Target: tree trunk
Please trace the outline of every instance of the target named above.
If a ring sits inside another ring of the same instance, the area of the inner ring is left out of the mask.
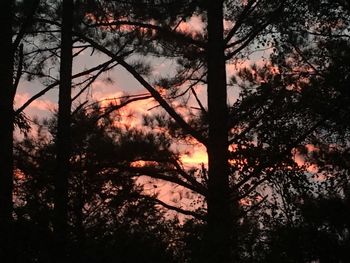
[[[1,59],[0,60],[0,241],[0,254],[6,254],[1,256],[10,255],[8,249],[11,249],[11,239],[12,218],[13,204],[12,200],[13,180],[13,122],[14,118],[13,109],[13,78],[14,56],[12,41],[13,31],[12,33],[13,7],[14,1],[7,0],[5,1],[1,1],[0,8],[0,23],[2,27],[0,42]]]
[[[207,205],[208,211],[208,227],[205,242],[205,250],[203,254],[206,256],[205,262],[222,263],[231,262],[231,222],[231,218],[229,198],[229,180],[228,157],[228,134],[227,130],[228,124],[228,115],[227,98],[226,75],[223,33],[223,1],[208,1],[208,8],[207,12],[208,18],[208,23],[207,27],[208,35],[207,58],[208,74],[208,107],[209,129],[208,147],[207,148],[209,165],[208,178],[209,176]]]
[[[57,168],[55,176],[54,217],[54,230],[56,245],[56,253],[55,258],[57,262],[64,262],[67,255],[67,249],[66,244],[67,240],[68,202],[68,181],[70,170],[71,142],[71,93],[72,71],[72,62],[73,58],[72,53],[72,37],[73,15],[73,0],[63,0],[62,17],[61,40],[60,74],[59,98],[58,107],[58,118],[56,143],[57,157]]]

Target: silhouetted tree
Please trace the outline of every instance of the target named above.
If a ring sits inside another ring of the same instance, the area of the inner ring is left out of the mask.
[[[72,47],[73,43],[72,39],[73,21],[73,15],[74,7],[73,0],[64,0],[62,3],[62,16],[61,39],[60,68],[60,81],[59,90],[58,113],[57,136],[57,141],[56,145],[57,149],[57,169],[55,179],[55,197],[54,208],[55,212],[54,223],[54,231],[57,244],[56,245],[57,252],[56,255],[57,262],[65,261],[66,253],[67,222],[68,186],[68,179],[70,175],[71,137],[71,96],[72,74],[72,68],[73,58]]]
[[[135,159],[149,149],[153,151],[163,144],[149,139],[144,140],[140,134],[123,134],[119,128],[114,126],[114,121],[98,109],[90,112],[83,111],[76,112],[72,119],[72,139],[74,147],[72,152],[71,173],[69,180],[69,201],[67,205],[68,216],[67,241],[68,260],[88,260],[94,262],[119,260],[123,262],[135,261],[152,262],[176,262],[181,253],[175,254],[171,244],[177,228],[176,221],[170,221],[164,218],[163,211],[158,209],[153,201],[143,197],[142,188],[138,187],[133,177],[128,170],[123,169],[127,163],[133,163]],[[55,216],[52,206],[54,199],[55,153],[55,138],[57,134],[57,121],[53,119],[38,127],[38,134],[19,142],[16,147],[16,166],[21,175],[16,184],[16,223],[23,229],[36,229],[37,233],[30,232],[27,236],[19,231],[18,238],[24,242],[17,246],[22,259],[29,258],[33,259],[38,258],[42,263],[53,257],[55,248],[50,248],[52,234],[50,226]],[[34,244],[29,242],[35,240]],[[35,235],[39,235],[36,240]]]
[[[14,66],[14,51],[12,43],[13,32],[13,28],[12,28],[14,1],[4,1],[0,7],[1,11],[0,16],[3,27],[3,36],[0,45],[3,55],[0,65],[1,74],[0,83],[1,88],[0,93],[1,108],[0,109],[0,124],[1,126],[0,137],[1,148],[0,155],[0,233],[1,238],[0,247],[2,256],[10,252],[8,250],[11,246],[10,238],[11,234],[12,212],[13,164],[13,159],[12,155],[13,147],[13,102],[14,92],[13,88]]]
[[[251,116],[255,115],[249,127],[256,144],[266,150],[270,147],[276,153],[285,153],[278,156],[265,152],[266,157],[275,162],[283,157],[287,170],[278,172],[278,169],[265,179],[276,194],[270,208],[265,206],[266,211],[270,211],[267,215],[272,225],[267,220],[264,229],[271,231],[267,248],[272,252],[265,258],[266,262],[309,262],[316,259],[322,262],[345,262],[348,258],[345,247],[348,247],[348,219],[344,214],[347,210],[348,174],[348,161],[349,129],[347,120],[349,115],[348,91],[348,30],[347,23],[349,16],[346,2],[312,1],[290,9],[291,15],[286,17],[286,23],[281,23],[282,37],[272,58],[274,69],[254,66],[249,70],[244,70],[238,75],[250,84],[240,84],[246,90],[240,103]],[[271,103],[269,107],[257,106],[260,99]],[[334,220],[333,215],[337,218],[341,221]],[[238,107],[234,112],[240,112]]]
[[[103,131],[95,134],[87,131],[76,137],[71,155],[71,179],[66,180],[65,190],[69,235],[77,240],[71,247],[82,251],[90,246],[101,249],[100,245],[90,241],[94,239],[108,243],[105,260],[110,260],[122,246],[112,229],[121,226],[125,213],[131,206],[125,204],[125,200],[132,202],[147,201],[142,211],[154,209],[154,203],[196,219],[185,223],[182,239],[191,252],[186,251],[187,260],[197,262],[305,262],[316,260],[328,262],[346,260],[347,237],[338,234],[348,231],[347,223],[335,221],[322,215],[313,218],[305,212],[308,206],[315,215],[333,205],[343,211],[347,204],[349,136],[348,63],[348,3],[343,1],[259,1],[246,1],[82,1],[77,16],[82,23],[70,28],[71,34],[87,48],[105,53],[114,62],[122,66],[143,86],[161,107],[160,113],[144,119],[144,131],[131,129],[121,136]],[[144,178],[145,176],[179,185],[193,198],[198,198],[198,202],[189,209],[167,203],[135,189],[132,178]],[[179,152],[169,150],[180,142],[203,145],[208,152],[209,164],[189,170],[182,164]],[[227,83],[227,65],[248,59],[249,53],[261,48],[268,47],[273,54],[265,65],[258,64],[236,71]],[[152,68],[139,58],[146,58],[158,56],[174,61],[177,69],[169,70],[169,76],[152,80]],[[112,106],[99,116],[91,118],[81,126],[95,130],[94,122],[102,125],[105,116],[134,99],[130,96],[128,100]],[[182,32],[181,27],[186,20],[195,16],[202,20],[203,28],[200,32]],[[195,89],[203,84],[207,89],[207,103],[202,103]],[[132,231],[139,237],[139,232],[132,228],[119,232],[122,240],[128,240]],[[227,89],[232,86],[239,96],[228,102]],[[323,251],[318,248],[321,244],[315,241],[315,236],[331,245]],[[85,211],[97,206],[96,215],[88,216]],[[44,206],[32,206],[50,210],[50,201],[44,201]],[[60,27],[59,23],[45,19],[45,24]],[[145,220],[144,229],[147,224],[159,226],[157,221]],[[72,149],[65,147],[61,152],[67,157]],[[192,99],[197,106],[190,105],[184,95]],[[114,200],[114,208],[109,207],[110,199]],[[155,208],[156,219],[162,217]],[[163,251],[162,243],[154,246]],[[108,235],[98,236],[97,230]],[[100,181],[102,175],[109,180]],[[318,170],[309,169],[314,164]],[[324,176],[324,182],[320,182],[320,176]],[[65,100],[70,109],[70,100]],[[58,123],[58,140],[60,128]]]
[[[0,82],[0,99],[1,103],[0,110],[0,142],[2,146],[0,153],[0,245],[0,252],[5,255],[3,260],[7,260],[12,256],[11,250],[12,244],[11,239],[13,200],[12,202],[13,179],[13,135],[15,119],[13,104],[18,84],[22,75],[23,61],[23,45],[21,43],[28,29],[33,24],[33,17],[40,1],[25,1],[22,5],[14,1],[6,1],[1,4],[1,12],[0,16],[3,27],[3,37],[0,44],[3,51],[3,57],[0,64],[1,75]],[[19,22],[15,19],[15,15],[24,19]],[[15,64],[17,68],[15,73]],[[6,258],[6,254],[9,258]]]
[[[231,59],[250,44],[252,40],[266,28],[282,9],[283,3],[276,6],[271,5],[267,2],[263,4],[252,1],[245,5],[241,5],[237,3],[228,1],[225,5],[227,11],[224,15],[224,1],[199,3],[199,9],[192,10],[201,10],[200,14],[206,17],[208,35],[198,34],[191,38],[190,34],[177,32],[175,23],[172,29],[172,21],[166,26],[167,21],[159,19],[159,26],[151,23],[138,20],[131,16],[129,21],[121,20],[116,16],[114,21],[102,21],[96,25],[112,25],[130,25],[145,31],[144,37],[148,37],[147,32],[153,37],[158,37],[160,45],[157,50],[157,42],[149,52],[159,53],[171,57],[183,56],[178,64],[185,70],[179,70],[185,77],[180,78],[181,74],[177,74],[178,80],[188,80],[200,73],[199,82],[203,82],[208,85],[208,120],[209,134],[207,139],[205,134],[199,132],[188,124],[169,104],[152,85],[147,82],[130,64],[122,60],[117,61],[125,68],[144,86],[185,132],[191,134],[194,138],[206,146],[209,157],[209,179],[208,188],[205,196],[208,208],[208,231],[206,243],[203,247],[203,253],[206,259],[213,262],[228,262],[230,259],[232,240],[230,235],[234,219],[230,215],[232,211],[238,214],[237,208],[238,196],[234,202],[230,201],[228,158],[228,128],[226,72],[226,61]],[[109,56],[115,57],[114,53],[107,48],[92,40],[79,35],[84,40]],[[224,17],[236,23],[228,32],[224,32],[223,23]],[[173,91],[176,86],[169,80],[160,84],[169,84],[165,88]],[[157,10],[170,3],[158,3],[150,9]],[[251,19],[255,16],[262,17],[253,24]],[[236,33],[239,41],[230,42]],[[179,45],[181,41],[186,45],[186,49]],[[202,110],[206,111],[201,103]],[[155,32],[156,36],[150,33]],[[231,11],[236,8],[236,12]]]

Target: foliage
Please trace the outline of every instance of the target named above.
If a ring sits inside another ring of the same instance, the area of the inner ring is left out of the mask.
[[[96,117],[102,113],[97,110],[88,113],[82,110],[75,114],[72,126],[74,146],[74,152],[72,158],[72,175],[69,181],[69,208],[70,258],[78,260],[88,259],[92,262],[110,262],[118,259],[122,262],[173,262],[175,257],[170,246],[172,233],[176,228],[176,222],[171,222],[164,218],[163,212],[155,207],[155,203],[142,197],[142,189],[138,186],[130,173],[123,171],[122,167],[138,158],[138,152],[145,154],[146,148],[157,147],[154,143],[125,141],[126,136],[122,134],[120,130],[113,125],[113,121],[107,117],[96,122]],[[37,134],[29,136],[16,144],[16,155],[17,181],[15,194],[16,202],[16,223],[19,227],[18,237],[25,244],[19,244],[18,251],[24,249],[20,254],[24,258],[32,258],[33,262],[37,259],[44,263],[51,256],[49,246],[51,233],[53,198],[54,148],[56,120],[50,119],[36,125]],[[31,230],[25,236],[22,228]],[[38,242],[30,242],[37,234]],[[35,233],[34,229],[38,229],[39,233]]]
[[[75,82],[72,86],[80,89],[72,100],[77,99],[103,73],[118,65],[124,67],[150,93],[143,96],[126,96],[117,103],[102,107],[95,103],[83,102],[72,114],[72,137],[71,174],[69,178],[69,256],[73,261],[106,262],[206,262],[206,256],[215,250],[205,245],[209,229],[219,229],[208,219],[212,214],[208,199],[217,193],[209,182],[219,177],[221,173],[210,173],[210,164],[221,156],[212,156],[208,163],[190,167],[182,162],[181,155],[201,145],[208,153],[219,147],[217,141],[209,143],[213,123],[210,118],[211,110],[227,106],[228,114],[217,115],[223,122],[213,130],[226,132],[224,140],[230,146],[223,164],[228,163],[228,193],[232,225],[226,229],[230,238],[230,252],[238,262],[347,262],[349,258],[349,191],[350,113],[349,70],[350,66],[349,39],[350,11],[348,1],[338,0],[307,1],[233,0],[224,1],[223,14],[225,21],[224,36],[209,44],[208,15],[212,1],[90,1],[76,1],[75,22],[73,28],[75,57],[85,50],[106,54],[110,60],[89,70],[73,75]],[[52,255],[53,198],[57,132],[56,117],[36,123],[29,134],[26,118],[21,107],[16,113],[16,124],[24,133],[24,139],[15,144],[15,167],[16,171],[14,195],[18,262],[48,262]],[[15,54],[15,65],[30,82],[37,77],[51,89],[60,82],[50,71],[60,59],[60,2],[41,1],[33,18],[37,23],[28,23],[27,32]],[[159,104],[144,116],[141,127],[123,127],[117,110],[141,98],[152,98]],[[221,71],[229,72],[228,85],[223,89],[231,95],[226,106],[219,103],[210,108],[204,99],[206,90],[219,91],[219,84],[208,87],[209,75]],[[209,72],[209,47],[211,43],[222,44],[223,67]],[[34,1],[17,1],[14,29],[19,31]],[[163,182],[181,197],[168,203],[158,199]],[[183,31],[193,18],[199,21],[201,29],[197,31]],[[161,60],[167,71],[156,74],[155,68]],[[181,225],[175,213],[183,214]],[[224,208],[226,204],[213,202],[217,207]]]

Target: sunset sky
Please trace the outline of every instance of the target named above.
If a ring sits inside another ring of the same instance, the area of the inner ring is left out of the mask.
[[[4,57],[0,62],[2,75],[0,79],[0,209],[0,262],[107,262],[207,263],[250,262],[259,263],[282,262],[349,262],[350,218],[346,212],[350,206],[349,160],[350,152],[350,95],[349,91],[350,51],[350,1],[245,0],[205,1],[190,0],[144,1],[67,0],[51,1],[29,0],[3,0],[0,9],[0,18],[4,27],[0,41]]]
[[[72,104],[74,105],[87,99],[100,101],[100,100],[119,97],[125,94],[131,95],[136,94],[145,93],[145,89],[125,70],[120,66],[118,66],[108,72],[103,74],[93,83],[88,91],[81,95],[79,99]],[[56,88],[48,92],[43,96],[36,100],[26,109],[25,113],[32,117],[36,116],[41,117],[48,117],[57,107],[58,92]],[[74,59],[73,70],[73,75],[87,69],[98,65],[108,60],[106,56],[100,53],[87,49]],[[144,60],[152,65],[152,72],[149,80],[151,81],[160,77],[166,77],[171,75],[177,64],[173,61],[168,59],[156,58],[148,58]],[[15,102],[15,107],[18,107],[35,94],[46,87],[37,80],[28,82],[23,79],[19,86]],[[252,53],[249,59],[244,59],[238,62],[234,65],[227,65],[227,72],[228,78],[234,73],[241,68],[248,67],[253,63],[260,65],[264,64],[265,60],[271,53],[270,49]],[[188,32],[192,34],[200,34],[204,27],[204,24],[199,16],[194,16],[186,22],[180,23],[177,30]],[[153,103],[135,102],[129,106],[136,111],[144,112],[153,107]],[[238,91],[232,88],[228,88],[229,99],[229,103],[234,102],[238,95]],[[206,91],[204,87],[199,87],[197,91],[201,100],[204,105],[206,104]],[[58,78],[57,65],[50,67],[49,74],[53,77]],[[224,23],[226,28],[233,26],[227,21]],[[132,57],[130,61],[143,59],[144,58]],[[73,96],[77,92],[73,90]],[[108,81],[109,77],[113,82]]]

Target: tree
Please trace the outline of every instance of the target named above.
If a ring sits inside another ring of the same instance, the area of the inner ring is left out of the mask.
[[[294,229],[300,210],[296,203],[313,195],[313,187],[319,185],[309,176],[308,163],[315,163],[326,171],[338,166],[342,180],[329,180],[346,187],[347,174],[340,170],[347,167],[347,161],[335,162],[334,157],[341,153],[342,159],[346,160],[348,144],[348,126],[342,124],[342,119],[348,117],[347,63],[343,63],[347,54],[334,48],[340,46],[347,48],[346,21],[341,20],[343,12],[349,6],[341,0],[335,5],[327,1],[305,3],[301,1],[253,1],[140,1],[118,1],[80,3],[83,8],[79,13],[82,23],[74,28],[72,34],[88,48],[101,51],[127,70],[149,93],[170,117],[153,116],[152,124],[157,128],[166,128],[164,134],[154,132],[144,138],[137,133],[129,134],[129,143],[124,144],[126,153],[135,145],[143,149],[143,153],[131,154],[129,161],[116,164],[114,168],[130,177],[145,176],[178,184],[206,200],[204,207],[190,211],[179,206],[172,206],[152,196],[144,197],[168,208],[204,221],[201,231],[205,232],[199,253],[193,253],[198,261],[219,262],[248,261],[258,254],[258,249],[247,249],[250,243],[266,248],[260,239],[269,238],[258,225],[257,220],[262,220],[264,229],[275,231],[273,223],[281,219],[283,225],[277,233],[283,235]],[[196,169],[186,169],[182,164],[179,156],[164,149],[182,140],[202,144],[207,150],[209,162],[208,167],[203,166]],[[271,61],[263,66],[252,65],[250,69],[242,69],[232,77],[227,75],[227,65],[247,58],[248,54],[261,47],[276,48],[272,53]],[[152,81],[150,77],[151,69],[147,63],[136,61],[142,56],[147,58],[152,55],[176,60],[177,69],[169,70],[169,76]],[[203,21],[203,28],[198,32],[180,31],[186,20],[195,16]],[[142,139],[157,141],[153,138],[168,140],[162,149],[143,146]],[[196,91],[201,84],[207,89],[207,103],[201,102]],[[232,86],[239,94],[238,98],[228,102],[227,90]],[[310,41],[310,34],[318,47],[305,45]],[[337,36],[328,33],[333,25],[337,30]],[[60,26],[58,22],[45,19],[45,23]],[[186,95],[195,102],[189,105],[186,99],[180,100]],[[317,154],[307,148],[311,146],[319,147]],[[291,260],[303,260],[310,255],[302,255]],[[318,31],[308,34],[298,34],[311,29]],[[330,27],[320,26],[320,21],[329,23]],[[304,164],[297,163],[297,157],[303,157]],[[144,165],[136,165],[131,161],[144,161]],[[81,223],[81,214],[77,213],[76,221]],[[171,10],[170,16],[165,16],[164,10]],[[286,23],[278,19],[284,14]],[[338,144],[335,152],[331,144]],[[252,238],[243,235],[247,232]],[[77,195],[74,199],[82,199]],[[293,250],[288,243],[287,248]]]
[[[77,110],[72,117],[72,138],[73,146],[71,166],[71,175],[68,179],[70,200],[67,205],[67,255],[66,260],[77,261],[91,260],[91,262],[110,261],[176,262],[180,255],[175,253],[172,242],[176,241],[177,222],[166,219],[163,213],[152,200],[143,197],[142,190],[127,170],[122,169],[127,165],[134,162],[135,158],[148,152],[164,147],[165,142],[154,141],[151,136],[141,134],[136,131],[130,131],[124,134],[122,130],[114,125],[114,120],[94,103],[91,108]],[[45,263],[55,257],[50,226],[55,219],[55,214],[52,207],[54,196],[55,156],[55,145],[57,133],[57,116],[50,119],[37,124],[38,134],[31,135],[16,144],[16,167],[22,176],[16,183],[16,225],[20,230],[15,232],[17,238],[22,241],[17,247],[20,260],[27,263],[29,259]]]
[[[228,166],[228,136],[227,132],[228,116],[227,97],[226,74],[225,49],[223,21],[224,17],[223,12],[223,1],[207,2],[207,16],[208,46],[206,52],[206,58],[208,74],[207,76],[208,110],[208,127],[209,127],[207,148],[208,156],[208,194],[207,198],[208,216],[208,229],[206,245],[204,251],[210,252],[205,255],[209,262],[231,262],[231,246],[236,247],[230,235],[232,230],[233,222],[232,212],[237,213],[237,207],[230,205],[229,173]]]
[[[157,101],[169,114],[186,133],[190,134],[207,148],[209,160],[209,180],[205,196],[207,203],[208,234],[203,249],[203,253],[209,262],[229,262],[231,257],[232,240],[230,235],[234,221],[239,219],[232,217],[232,212],[239,214],[237,210],[238,194],[234,193],[237,197],[230,201],[230,190],[228,162],[228,126],[226,72],[226,62],[243,50],[257,35],[261,33],[270,22],[277,11],[281,11],[283,5],[271,6],[267,2],[264,8],[255,1],[251,1],[247,4],[242,6],[234,2],[226,2],[227,10],[231,7],[236,7],[237,13],[229,11],[224,16],[224,1],[199,3],[206,17],[207,27],[206,25],[207,36],[198,35],[192,38],[186,33],[182,34],[172,29],[171,25],[165,26],[153,26],[149,24],[135,21],[124,23],[156,31],[161,43],[166,46],[160,50],[165,54],[170,54],[169,50],[174,50],[183,56],[183,61],[180,66],[189,68],[197,66],[194,70],[185,75],[188,81],[193,75],[193,71],[200,72],[199,82],[203,81],[207,85],[208,95],[208,137],[197,131],[183,120],[182,116],[172,109],[166,100],[162,98],[158,92],[125,61],[119,61],[154,97]],[[236,23],[224,37],[223,21],[224,17]],[[113,57],[115,54],[95,43],[94,47]],[[251,27],[251,18],[261,15],[261,20],[256,22],[255,27]],[[186,49],[177,46],[182,39],[186,45]],[[124,24],[117,19],[109,24]],[[230,42],[236,33],[239,41]],[[172,45],[168,40],[169,38],[177,44]],[[92,43],[91,39],[82,38],[87,42]],[[204,116],[206,110],[202,107]]]
[[[58,106],[57,144],[56,142],[57,152],[57,172],[55,178],[55,215],[54,228],[56,240],[56,250],[57,248],[56,258],[58,263],[65,259],[66,253],[65,243],[66,243],[68,217],[67,213],[68,193],[68,180],[70,173],[70,159],[72,146],[71,143],[71,99],[72,71],[73,55],[72,51],[73,43],[72,37],[73,23],[73,13],[74,7],[73,0],[64,0],[62,3],[62,16],[61,39],[60,72],[59,99]]]
[[[277,141],[279,147],[288,144],[296,138],[292,151],[295,156],[289,156],[291,163],[298,162],[298,167],[287,165],[295,171],[300,170],[296,177],[288,176],[291,181],[270,177],[269,182],[275,184],[271,188],[278,193],[276,198],[277,216],[270,217],[272,223],[269,247],[273,251],[267,257],[266,262],[308,262],[312,260],[323,262],[344,262],[348,257],[344,249],[348,244],[348,237],[343,235],[347,232],[348,218],[342,214],[346,214],[348,185],[348,164],[347,160],[349,140],[348,113],[348,47],[348,11],[346,2],[319,1],[306,3],[288,10],[294,14],[286,17],[286,24],[281,23],[282,37],[272,60],[275,71],[271,77],[271,71],[256,67],[241,73],[244,78],[259,88],[252,97],[251,90],[244,100],[249,104],[248,108],[253,108],[254,102],[249,103],[249,98],[263,98],[264,90],[274,97],[274,107],[266,110],[261,119],[263,123],[253,122],[253,129],[258,129],[258,143],[269,145],[274,136],[281,136]],[[283,97],[284,106],[276,103],[277,94]],[[266,83],[259,85],[261,79]],[[333,218],[343,218],[338,221]]]
[[[1,85],[0,98],[1,102],[0,111],[0,123],[1,127],[0,136],[0,142],[3,146],[0,152],[0,237],[1,254],[10,255],[11,248],[12,244],[11,239],[12,219],[13,203],[12,199],[13,181],[13,135],[15,120],[13,105],[17,87],[22,74],[23,62],[23,45],[20,44],[24,37],[26,32],[33,22],[33,18],[40,1],[26,1],[22,6],[14,1],[7,1],[1,4],[1,12],[0,16],[2,24],[4,25],[4,37],[1,41],[1,47],[4,53],[4,57],[1,61],[0,68],[2,72],[0,80]],[[15,14],[23,17],[23,21],[19,22],[15,20]],[[14,68],[16,64],[17,68],[16,75]],[[21,6],[23,9],[18,11]],[[16,28],[18,30],[15,35]]]
[[[228,12],[224,16],[224,3],[220,1],[216,3],[199,3],[200,9],[192,9],[204,11],[207,21],[207,29],[208,36],[198,35],[192,37],[185,33],[181,34],[176,30],[177,26],[172,27],[173,19],[169,24],[160,17],[155,18],[159,26],[148,22],[138,21],[132,15],[128,21],[115,16],[113,21],[97,20],[97,26],[114,26],[129,25],[133,26],[141,32],[145,31],[141,36],[158,37],[161,48],[157,48],[157,44],[151,43],[149,51],[170,57],[183,56],[179,63],[183,70],[179,70],[185,77],[178,73],[175,85],[170,81],[164,83],[171,84],[165,89],[174,90],[171,86],[175,86],[188,80],[196,73],[200,72],[199,82],[207,83],[208,95],[208,119],[209,133],[208,137],[189,125],[170,105],[150,83],[144,78],[125,60],[120,59],[116,60],[133,75],[150,93],[177,123],[182,128],[184,133],[190,134],[207,148],[209,159],[209,181],[205,194],[208,210],[208,232],[203,251],[207,251],[206,259],[213,262],[229,262],[231,255],[231,233],[233,222],[239,218],[230,217],[231,211],[239,215],[237,207],[239,196],[236,191],[232,209],[230,205],[230,190],[228,162],[228,126],[226,72],[226,62],[236,56],[254,40],[271,22],[278,12],[283,11],[283,2],[275,7],[266,0],[265,6],[255,0],[242,5],[229,1],[226,5]],[[115,54],[102,44],[77,32],[77,36],[99,50],[116,59]],[[236,25],[231,28],[224,37],[223,21],[224,17],[232,21],[236,20]],[[151,8],[155,13],[150,14],[158,14],[156,8],[162,8],[171,2],[160,3]],[[253,16],[261,16],[259,20],[252,23]],[[179,42],[186,43],[186,48],[177,46]],[[230,42],[235,35],[237,35],[238,41]],[[235,7],[237,12],[231,12],[230,7]],[[202,106],[203,114],[207,111]],[[145,8],[150,8],[146,3]]]
[[[10,236],[12,216],[12,195],[13,161],[12,157],[13,129],[13,97],[14,55],[14,51],[12,43],[13,31],[12,25],[13,15],[13,9],[14,1],[6,1],[1,4],[1,23],[4,27],[4,36],[0,43],[4,56],[1,60],[0,69],[2,73],[1,75],[0,82],[1,89],[0,94],[1,105],[0,112],[0,123],[1,127],[0,136],[0,142],[3,147],[1,147],[0,158],[0,231],[1,241],[0,245],[1,249],[1,256],[8,252],[10,241]]]

